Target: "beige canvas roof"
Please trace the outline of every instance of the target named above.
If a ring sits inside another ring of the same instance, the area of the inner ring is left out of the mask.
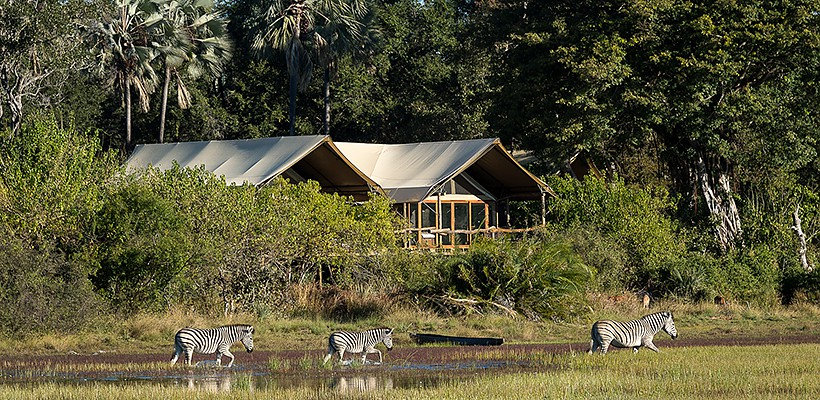
[[[526,200],[540,199],[542,193],[555,194],[544,182],[530,173],[513,159],[501,144],[499,139],[478,139],[470,140],[399,144],[373,144],[342,142],[336,142],[336,146],[356,166],[381,186],[394,201],[400,203],[421,201],[435,193],[442,184],[465,172],[498,199]]]
[[[224,176],[227,183],[240,185],[246,183],[257,186],[265,184],[275,177],[281,175],[294,180],[301,181],[309,179],[317,181],[325,191],[353,196],[357,200],[364,200],[372,190],[380,190],[375,182],[360,171],[341,153],[328,136],[290,136],[240,140],[208,141],[137,145],[134,151],[127,161],[129,170],[134,171],[152,166],[163,170],[172,168],[175,161],[182,167],[203,167],[218,176]]]

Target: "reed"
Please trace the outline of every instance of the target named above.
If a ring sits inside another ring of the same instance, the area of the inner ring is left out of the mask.
[[[580,399],[632,399],[636,398],[703,399],[771,398],[808,399],[820,398],[820,363],[815,362],[820,356],[820,347],[815,344],[767,346],[670,348],[659,353],[618,351],[605,356],[576,353],[542,356],[546,360],[549,356],[549,367],[533,372],[506,373],[502,372],[453,375],[452,379],[442,379],[437,386],[381,389],[370,391],[341,392],[332,386],[298,386],[278,387],[272,386],[256,387],[249,381],[235,385],[228,391],[214,392],[209,389],[147,383],[108,384],[104,383],[77,384],[37,383],[0,385],[0,398],[31,399],[156,399],[171,400],[195,398],[202,399],[280,399],[303,398],[334,399],[417,399],[421,398],[454,399],[545,398]]]

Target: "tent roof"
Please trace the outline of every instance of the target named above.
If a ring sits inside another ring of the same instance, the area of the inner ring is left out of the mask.
[[[325,191],[354,196],[356,200],[364,200],[373,189],[378,189],[378,185],[354,166],[339,150],[328,136],[288,136],[241,140],[209,141],[137,145],[134,151],[127,161],[129,170],[138,170],[152,166],[163,170],[172,168],[175,161],[182,167],[202,167],[218,176],[224,176],[228,184],[240,184],[248,183],[257,186],[266,184],[275,177],[284,174],[288,178],[309,179],[317,181]]]
[[[554,192],[543,182],[517,163],[501,144],[499,139],[477,139],[470,140],[399,144],[375,144],[336,142],[337,146],[350,161],[382,187],[394,201],[400,203],[421,201],[433,194],[440,186],[460,174],[465,172],[498,199],[504,198],[518,200],[540,199],[542,191],[555,196]]]

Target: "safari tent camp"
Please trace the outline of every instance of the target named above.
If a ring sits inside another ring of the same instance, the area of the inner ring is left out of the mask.
[[[137,145],[127,162],[129,170],[138,170],[151,166],[166,170],[177,164],[181,167],[203,168],[219,176],[223,176],[228,184],[264,185],[275,177],[282,176],[293,182],[316,180],[326,192],[352,196],[355,201],[365,201],[371,192],[381,193],[393,200],[395,209],[406,219],[405,245],[409,247],[430,247],[443,248],[469,246],[475,236],[509,230],[508,205],[510,201],[527,200],[541,200],[543,219],[545,197],[555,195],[548,186],[515,161],[497,139],[486,139],[400,144],[377,144],[334,142],[327,136],[289,136],[254,139]]]
[[[394,202],[396,208],[409,223],[406,245],[425,247],[447,247],[468,246],[475,236],[501,231],[509,227],[509,201],[540,200],[542,207],[542,224],[544,219],[544,204],[546,197],[555,195],[548,185],[522,167],[501,144],[500,139],[485,139],[399,144],[375,144],[336,142],[337,147],[359,169],[375,181]]]
[[[137,145],[127,161],[129,170],[138,170],[151,166],[163,170],[172,168],[176,162],[182,168],[197,168],[202,167],[218,176],[225,176],[226,183],[240,185],[247,183],[256,186],[264,185],[277,176],[281,176],[293,182],[313,180],[319,183],[325,192],[351,196],[357,201],[365,201],[371,192],[380,190],[378,185],[356,168],[342,155],[328,136],[288,136],[241,140],[207,141]]]

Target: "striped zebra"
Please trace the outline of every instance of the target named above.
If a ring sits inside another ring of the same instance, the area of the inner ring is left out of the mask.
[[[591,341],[589,354],[593,354],[600,348],[602,354],[606,354],[610,345],[621,348],[632,348],[634,353],[637,353],[639,348],[644,346],[656,352],[660,351],[652,342],[654,336],[661,330],[669,334],[673,340],[678,336],[674,323],[672,313],[667,311],[663,311],[647,315],[639,319],[626,322],[621,322],[609,320],[601,320],[594,323],[591,330]]]
[[[216,366],[221,365],[221,359],[223,355],[229,357],[230,361],[226,367],[231,367],[234,360],[234,355],[228,350],[235,342],[242,342],[249,354],[253,349],[253,327],[249,325],[229,325],[211,329],[184,328],[179,330],[175,336],[175,351],[171,361],[171,365],[175,364],[180,354],[184,353],[186,364],[190,366],[193,352],[208,354],[216,353]]]
[[[388,351],[392,350],[392,335],[393,329],[389,328],[378,328],[365,331],[357,332],[338,331],[331,334],[328,340],[328,354],[324,357],[323,364],[324,366],[336,351],[339,355],[339,361],[342,362],[345,351],[352,353],[362,353],[362,364],[365,364],[367,354],[378,353],[379,357],[379,363],[383,362],[382,352],[374,347],[379,343],[383,341]]]

